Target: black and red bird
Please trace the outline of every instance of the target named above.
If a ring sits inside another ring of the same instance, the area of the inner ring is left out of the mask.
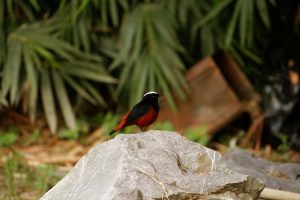
[[[131,125],[135,125],[139,127],[142,131],[144,129],[143,128],[148,126],[154,122],[158,116],[159,108],[158,100],[160,96],[158,93],[151,91],[153,92],[149,92],[144,95],[142,100],[133,107],[131,111],[130,111],[123,117],[121,121],[109,134],[110,135],[125,128],[126,127]]]

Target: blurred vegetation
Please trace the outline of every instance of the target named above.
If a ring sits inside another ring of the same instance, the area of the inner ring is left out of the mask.
[[[278,0],[201,0],[97,0],[60,0],[49,1],[41,0],[2,0],[0,4],[0,64],[1,78],[0,85],[1,106],[13,106],[17,109],[29,114],[33,122],[40,113],[44,113],[51,131],[56,133],[61,116],[65,123],[73,132],[63,132],[61,136],[69,138],[78,138],[76,115],[84,111],[85,104],[92,104],[105,111],[118,107],[126,107],[137,102],[145,91],[155,90],[164,94],[170,104],[175,107],[171,90],[175,88],[177,95],[184,99],[188,88],[184,76],[185,69],[202,57],[224,49],[231,51],[246,72],[256,74],[260,67],[264,65],[262,60],[264,53],[261,47],[262,39],[281,28],[272,23],[271,12],[281,16],[279,21],[289,14],[290,10],[278,10],[282,2]],[[292,0],[285,3],[295,7],[296,3]]]
[[[15,127],[11,127],[6,131],[4,131],[0,129],[0,147],[7,147],[11,145],[16,142],[16,141],[18,138],[18,131]]]
[[[202,126],[187,129],[185,132],[185,136],[190,140],[198,143],[202,145],[207,146],[211,138],[210,137],[207,133],[207,127],[204,125],[200,125]]]
[[[34,199],[42,195],[57,183],[60,178],[56,173],[55,167],[46,165],[41,165],[38,167],[30,167],[22,160],[22,156],[18,152],[14,152],[6,162],[4,166],[0,166],[0,169],[3,170],[4,174],[0,174],[1,181],[0,186],[0,199]],[[1,176],[4,175],[4,177]]]
[[[290,141],[289,140],[288,136],[283,134],[280,135],[280,140],[281,142],[279,146],[277,148],[278,153],[282,154],[286,154],[290,150],[292,146],[292,142]]]

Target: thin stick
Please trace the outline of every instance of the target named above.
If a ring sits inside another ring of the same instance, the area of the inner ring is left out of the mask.
[[[300,194],[286,191],[277,190],[268,188],[264,188],[260,195],[260,198],[266,199],[279,200],[300,200]]]

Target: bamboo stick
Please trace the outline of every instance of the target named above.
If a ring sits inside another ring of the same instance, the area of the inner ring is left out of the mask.
[[[260,198],[266,199],[277,200],[300,200],[300,194],[286,191],[279,190],[267,188],[264,188],[260,195]]]

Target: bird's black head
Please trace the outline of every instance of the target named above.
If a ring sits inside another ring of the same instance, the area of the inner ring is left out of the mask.
[[[159,111],[159,107],[158,100],[161,95],[156,92],[151,91],[151,92],[146,93],[143,98],[141,102],[152,105],[154,109],[158,112]]]
[[[158,93],[152,91],[147,93],[143,96],[143,101],[157,103],[160,96]]]

